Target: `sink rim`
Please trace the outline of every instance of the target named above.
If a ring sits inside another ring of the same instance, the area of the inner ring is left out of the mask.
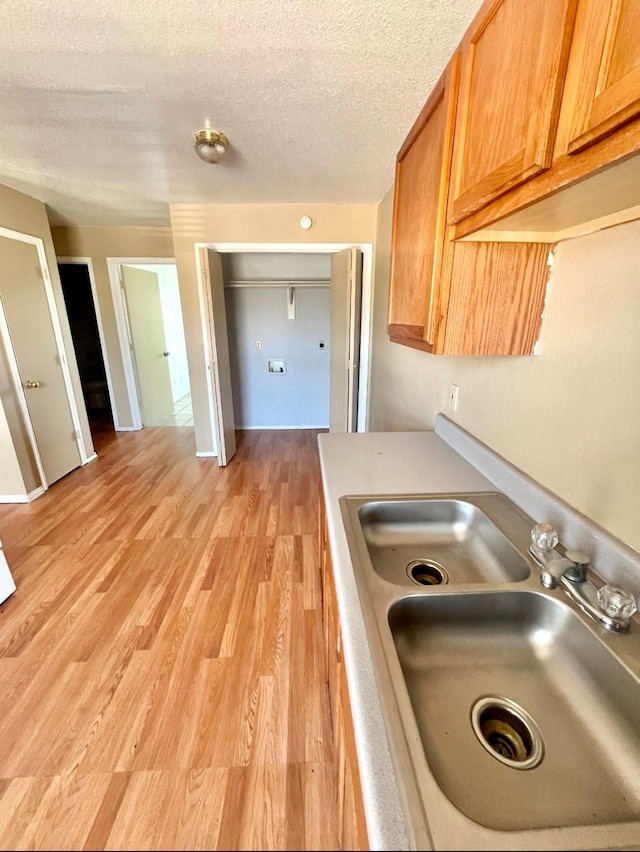
[[[347,507],[364,541],[372,568],[384,579],[398,585],[406,585],[401,571],[402,582],[391,578],[388,574],[398,573],[398,563],[410,556],[412,562],[435,563],[448,577],[447,582],[460,583],[517,582],[530,577],[533,561],[515,543],[503,527],[508,529],[514,509],[501,496],[494,494],[474,495],[472,499],[463,499],[459,496],[435,497],[428,499],[358,500],[352,504],[346,500]],[[425,510],[428,505],[434,507],[432,514]],[[517,517],[522,528],[525,517]]]
[[[380,582],[399,589],[437,594],[443,592],[445,586],[461,589],[502,585],[517,586],[527,582],[539,569],[528,551],[530,530],[535,523],[501,492],[493,490],[468,492],[441,492],[429,494],[409,494],[397,493],[390,495],[366,494],[346,494],[338,499],[352,562],[360,565],[364,562]],[[499,579],[486,577],[469,580],[457,580],[449,575],[448,582],[425,587],[408,580],[398,584],[384,577],[374,566],[359,515],[360,509],[365,505],[377,503],[401,503],[440,502],[445,501],[466,503],[478,510],[496,527],[498,533],[515,552],[529,571],[516,578]]]
[[[558,736],[551,726],[554,718],[543,699],[560,708],[562,718],[576,722],[577,740],[571,725],[565,725],[569,738],[569,749],[579,743],[593,749],[593,766],[598,764],[607,776],[607,760],[599,764],[598,751],[606,738],[602,732],[591,742],[594,730],[580,724],[580,713],[561,688],[558,692],[546,682],[546,658],[537,659],[536,624],[552,633],[554,647],[567,652],[567,660],[584,666],[586,678],[578,678],[577,687],[589,682],[603,660],[608,674],[607,683],[623,674],[627,703],[617,701],[605,702],[613,712],[612,718],[623,721],[620,730],[628,729],[628,736],[637,733],[640,723],[629,729],[623,720],[629,720],[640,685],[640,673],[626,667],[604,636],[593,630],[579,611],[575,611],[557,596],[529,588],[476,590],[436,597],[425,595],[399,595],[387,607],[386,620],[391,641],[386,643],[390,674],[395,701],[401,721],[413,743],[412,760],[428,771],[441,794],[473,823],[485,829],[509,834],[513,831],[535,832],[563,829],[583,831],[606,826],[613,832],[622,825],[634,823],[640,827],[640,800],[635,799],[635,808],[628,807],[626,818],[556,824],[551,822],[561,809],[554,804],[547,819],[524,808],[528,823],[537,821],[541,824],[512,828],[494,817],[482,795],[476,795],[464,781],[454,781],[442,759],[447,752],[451,758],[459,748],[459,740],[471,740],[472,726],[465,725],[462,707],[470,711],[480,699],[491,697],[518,704],[518,693],[523,687],[529,701],[520,706],[526,717],[533,706],[533,739],[539,724],[547,729],[543,750],[547,755],[540,771],[547,775],[550,769],[559,770],[564,752],[559,749]],[[403,651],[401,647],[404,623],[409,627],[409,636],[426,643],[427,652],[435,652],[437,664],[432,665],[428,656],[425,661],[425,676],[430,684],[452,689],[450,712],[442,711],[448,705],[433,698],[434,692],[426,692],[427,709],[434,713],[433,729],[418,718],[414,702],[414,685],[411,680],[415,658],[410,648]],[[519,625],[521,615],[523,628],[519,635],[524,642],[517,655],[527,667],[527,659],[535,666],[534,677],[541,677],[541,693],[536,689],[532,694],[530,682],[511,673],[500,652],[501,641],[508,640],[509,625]],[[506,794],[505,803],[509,802],[509,779],[493,753],[482,769],[495,794]],[[461,681],[458,676],[465,670],[456,641],[468,631],[469,624],[472,632],[479,629],[477,644],[469,648],[469,665],[479,662],[468,680]],[[628,765],[625,772],[610,774],[618,796],[623,798],[631,783]],[[539,773],[529,776],[511,779],[531,793],[541,785]],[[495,603],[500,597],[504,606],[498,606],[495,618],[483,616],[484,603]],[[440,663],[452,649],[452,638],[454,659],[442,669]],[[618,811],[613,794],[606,804],[610,814]],[[475,675],[479,670],[489,678],[479,685]],[[449,729],[451,739],[438,739],[439,732]],[[532,768],[525,762],[511,767],[522,770]],[[488,654],[485,667],[481,658],[483,648]],[[584,758],[583,771],[592,761]],[[503,688],[496,689],[496,675]],[[468,817],[467,806],[476,814]],[[555,750],[546,747],[555,740]],[[459,727],[450,729],[455,718]],[[592,801],[599,800],[592,789]],[[476,766],[472,761],[468,769],[475,770]],[[553,776],[545,782],[553,786]],[[481,741],[488,754],[492,751]],[[460,620],[467,613],[469,621]],[[426,730],[430,741],[424,740]],[[588,642],[584,655],[585,638]]]
[[[501,829],[484,825],[465,815],[443,791],[428,763],[390,629],[380,635],[380,650],[385,663],[374,663],[375,677],[397,782],[413,848],[450,848],[476,850],[497,849],[593,849],[635,846],[640,835],[640,819],[623,823],[604,823],[561,827],[563,841],[559,841],[556,828],[541,828]],[[533,587],[454,590],[441,593],[445,597],[456,597],[464,594],[475,596],[529,594],[553,599],[554,593]],[[588,628],[603,645],[610,645],[610,637],[605,630],[594,631],[586,616],[569,602],[555,597],[553,602]],[[623,659],[613,652],[617,662],[638,679],[638,671],[629,670]],[[404,598],[414,598],[416,593],[391,596],[391,603]],[[460,838],[453,847],[446,845],[448,835]],[[386,687],[379,677],[384,671],[388,679]],[[418,597],[433,597],[424,592],[417,591]]]
[[[534,567],[528,578],[517,582],[497,583],[452,584],[430,588],[399,586],[387,582],[366,566],[367,555],[358,544],[351,510],[358,502],[377,500],[418,500],[496,498],[512,507],[533,526],[534,522],[500,491],[492,491],[381,494],[375,493],[346,494],[339,498],[342,521],[351,561],[365,632],[397,786],[411,848],[449,848],[530,850],[534,844],[541,849],[596,849],[637,845],[640,834],[640,822],[572,827],[563,827],[561,842],[557,830],[541,828],[503,831],[482,826],[462,814],[441,791],[427,765],[421,745],[416,750],[416,733],[400,718],[393,684],[394,664],[399,668],[392,637],[386,624],[388,607],[401,597],[499,593],[506,594],[520,591],[555,598],[558,605],[570,611],[606,645],[618,643],[612,650],[616,658],[636,677],[640,677],[640,614],[634,615],[632,631],[624,636],[624,641],[631,639],[632,650],[621,650],[620,637],[599,627],[559,590],[546,590],[540,585],[538,566]],[[528,540],[522,543],[522,553],[528,557]],[[422,764],[416,760],[415,752],[422,753]],[[447,838],[451,836],[456,838],[453,848]],[[598,585],[604,582],[594,573]]]

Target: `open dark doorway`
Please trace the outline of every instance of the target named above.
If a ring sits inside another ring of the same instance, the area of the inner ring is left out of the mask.
[[[61,262],[58,266],[65,303],[89,422],[92,433],[96,430],[113,429],[114,424],[109,395],[106,371],[98,327],[88,266],[83,263],[67,263]]]

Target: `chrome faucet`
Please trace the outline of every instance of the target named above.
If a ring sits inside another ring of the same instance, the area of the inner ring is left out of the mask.
[[[564,556],[557,548],[559,542],[557,532],[550,524],[537,524],[531,532],[530,554],[541,568],[540,581],[544,588],[554,589],[560,586],[581,608],[584,612],[607,629],[616,632],[628,632],[630,624],[630,618],[637,611],[636,601],[630,593],[615,584],[606,584],[599,589],[588,577],[589,557],[578,550],[564,549]]]
[[[546,561],[542,555],[543,566],[540,577],[541,583],[545,588],[552,589],[557,587],[563,577],[575,583],[587,581],[587,571],[590,558],[580,551],[566,550],[564,557],[558,555]]]

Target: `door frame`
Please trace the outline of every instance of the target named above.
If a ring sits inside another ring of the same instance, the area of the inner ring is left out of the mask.
[[[173,265],[177,268],[175,258],[123,257],[107,257],[106,259],[113,303],[114,307],[117,331],[124,371],[125,382],[129,404],[132,426],[128,427],[116,425],[116,410],[114,405],[114,427],[119,431],[137,431],[143,428],[142,418],[134,367],[131,351],[132,344],[122,292],[119,270],[120,265],[138,266],[143,265]]]
[[[68,363],[68,356],[64,341],[58,308],[53,290],[43,239],[35,236],[0,226],[0,236],[35,246],[42,275],[44,289],[61,370],[68,404],[75,433],[81,467],[97,457],[95,452],[88,456],[82,432],[77,399],[74,390]],[[49,486],[46,479],[20,376],[18,364],[10,335],[10,331],[3,305],[0,297],[0,311],[2,315],[0,325],[0,334],[7,354],[21,412],[42,483],[42,492],[38,490],[36,496],[45,491]]]
[[[210,298],[200,261],[200,248],[212,249],[222,254],[239,252],[282,253],[321,253],[330,254],[349,248],[358,248],[362,253],[362,294],[357,432],[367,432],[369,417],[370,360],[372,329],[373,275],[373,243],[348,242],[344,243],[300,243],[212,242],[195,242],[194,248],[204,355],[211,437],[213,453],[197,453],[197,455],[217,455],[217,438],[215,426],[215,390],[213,384],[211,366],[214,360],[213,342],[209,320]]]
[[[56,260],[58,264],[79,265],[85,265],[87,268],[90,285],[92,299],[97,326],[100,345],[106,376],[106,380],[108,392],[114,424],[114,429],[118,430],[119,426],[116,423],[116,419],[115,396],[113,388],[111,372],[108,356],[104,331],[93,267],[92,258],[80,256],[67,257],[57,256]]]

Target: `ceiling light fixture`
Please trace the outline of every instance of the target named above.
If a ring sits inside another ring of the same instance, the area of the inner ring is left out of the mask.
[[[211,164],[219,163],[224,157],[226,153],[228,145],[228,139],[225,134],[211,129],[204,129],[199,131],[195,135],[195,150],[198,156],[205,162]]]

